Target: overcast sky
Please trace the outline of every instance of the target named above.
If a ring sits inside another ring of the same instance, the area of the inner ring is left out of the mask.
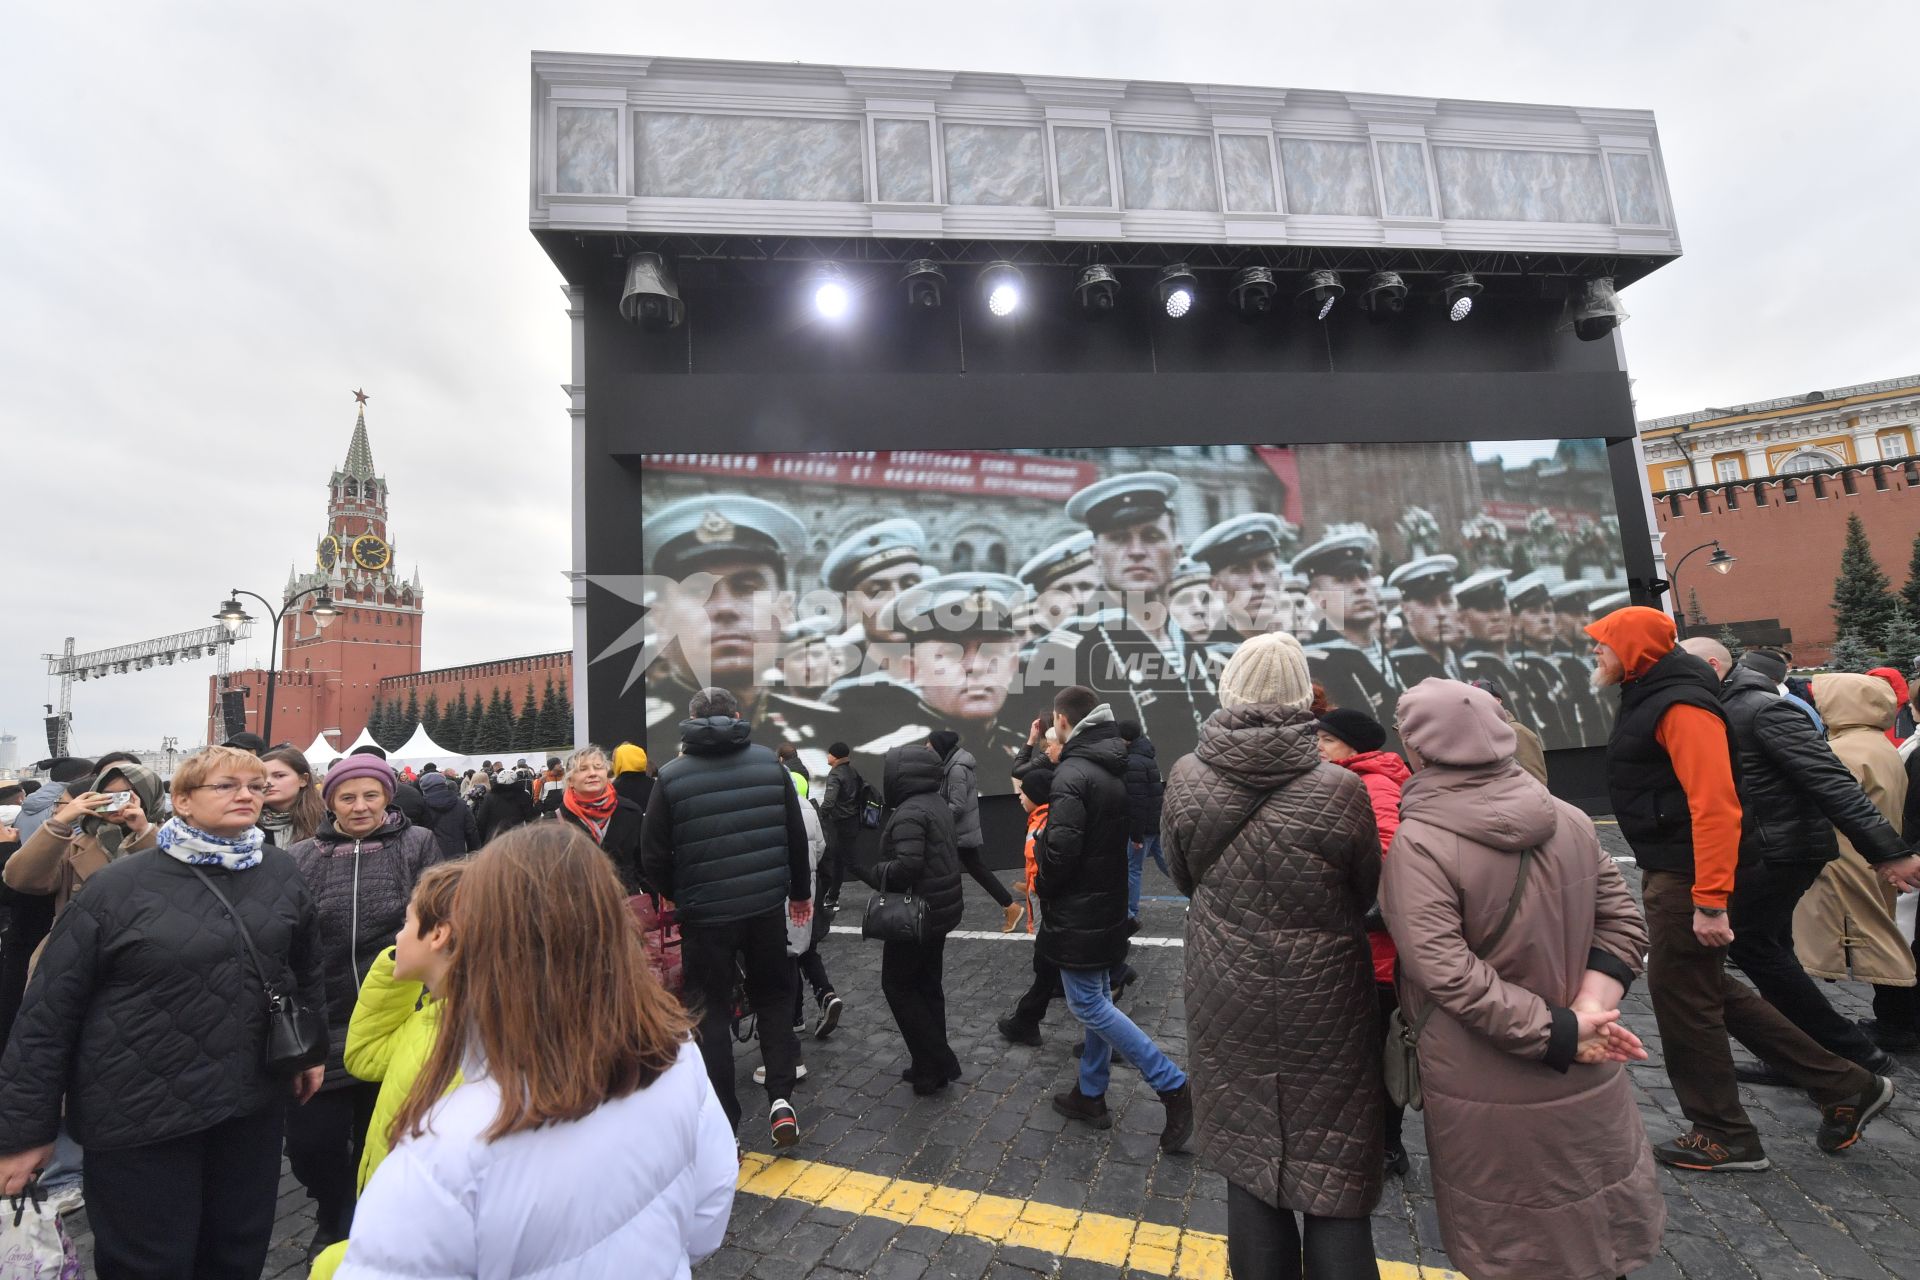
[[[0,632],[0,729],[18,735],[25,760],[42,754],[41,703],[55,696],[39,656],[70,634],[91,649],[202,626],[232,585],[273,595],[320,535],[326,475],[346,454],[356,387],[366,387],[375,463],[390,481],[398,564],[425,583],[429,668],[568,645],[563,573],[567,565],[567,332],[557,274],[526,230],[530,50],[537,49],[971,69],[1279,86],[1655,109],[1686,256],[1628,291],[1627,348],[1643,417],[1920,372],[1912,328],[1920,283],[1911,234],[1920,200],[1911,53],[1920,37],[1920,7],[1892,3],[1831,9],[1774,3],[1252,3],[976,0],[966,6],[740,0],[725,5],[429,3],[92,3],[12,5],[0,54],[0,431],[6,445],[10,591]],[[90,753],[202,733],[208,662],[76,686],[75,746]]]

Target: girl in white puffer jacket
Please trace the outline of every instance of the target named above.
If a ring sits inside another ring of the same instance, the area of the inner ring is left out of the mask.
[[[454,900],[457,951],[447,980],[439,1040],[391,1128],[392,1151],[362,1195],[339,1280],[464,1276],[487,1280],[564,1276],[571,1280],[686,1279],[693,1263],[722,1245],[738,1169],[734,1137],[706,1076],[684,1009],[652,978],[617,878],[603,853],[566,824],[534,824],[502,836],[475,855]],[[458,1072],[466,1082],[447,1092]]]

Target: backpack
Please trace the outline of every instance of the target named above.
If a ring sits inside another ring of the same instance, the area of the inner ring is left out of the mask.
[[[867,829],[878,829],[881,825],[885,806],[882,795],[862,779],[859,793],[861,826]]]

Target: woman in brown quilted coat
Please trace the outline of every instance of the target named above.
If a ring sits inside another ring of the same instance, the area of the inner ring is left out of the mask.
[[[1398,950],[1403,1018],[1416,1025],[1427,1142],[1441,1235],[1452,1266],[1476,1280],[1611,1280],[1645,1266],[1658,1252],[1665,1216],[1652,1153],[1621,1061],[1646,1056],[1637,1039],[1616,1024],[1619,999],[1641,968],[1648,935],[1639,911],[1586,815],[1553,797],[1515,762],[1515,734],[1492,695],[1457,682],[1429,678],[1400,698],[1397,724],[1417,772],[1403,789],[1401,821],[1385,865],[1380,900]],[[1513,901],[1525,850],[1528,877],[1508,927],[1487,947]]]
[[[1228,1180],[1228,1255],[1235,1277],[1249,1280],[1306,1274],[1316,1280],[1377,1279],[1368,1215],[1380,1197],[1383,1180],[1380,1044],[1370,956],[1363,920],[1374,899],[1382,858],[1368,793],[1358,776],[1321,760],[1317,747],[1306,658],[1293,636],[1274,632],[1244,642],[1221,674],[1221,709],[1204,724],[1197,751],[1174,764],[1165,788],[1162,833],[1174,880],[1191,899],[1186,928],[1186,1002],[1193,1088],[1203,1160]]]

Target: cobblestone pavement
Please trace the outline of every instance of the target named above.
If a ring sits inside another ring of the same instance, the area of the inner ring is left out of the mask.
[[[694,1270],[697,1280],[858,1275],[894,1280],[1061,1277],[1224,1276],[1225,1183],[1190,1156],[1159,1153],[1160,1104],[1136,1073],[1116,1062],[1109,1100],[1117,1119],[1110,1133],[1070,1125],[1050,1109],[1048,1098],[1073,1082],[1073,1022],[1056,1001],[1037,1049],[1006,1046],[993,1025],[1031,978],[1031,943],[998,936],[999,910],[970,883],[964,935],[948,943],[946,980],[951,1040],[965,1067],[964,1080],[940,1097],[917,1099],[899,1078],[905,1055],[879,990],[879,948],[856,937],[862,893],[850,884],[838,927],[823,953],[848,1014],[830,1042],[803,1041],[810,1075],[796,1090],[804,1137],[790,1159],[774,1160],[750,1074],[759,1057],[751,1045],[737,1054],[748,1165],[737,1197],[725,1248]],[[1826,1157],[1812,1143],[1818,1113],[1804,1095],[1778,1089],[1741,1089],[1775,1166],[1760,1174],[1660,1175],[1670,1214],[1663,1256],[1636,1275],[1642,1280],[1798,1280],[1819,1276],[1863,1280],[1920,1276],[1920,1074],[1912,1057],[1896,1080],[1903,1093],[1851,1152]],[[1390,1185],[1372,1223],[1384,1280],[1447,1280],[1419,1118],[1410,1114],[1406,1133],[1414,1172]],[[1136,945],[1130,961],[1143,977],[1122,1005],[1178,1062],[1186,1063],[1180,946]],[[1660,1064],[1660,1045],[1643,987],[1627,1003],[1627,1021],[1648,1045],[1652,1059],[1631,1069],[1642,1114],[1656,1142],[1686,1128]],[[287,1176],[268,1276],[297,1275],[312,1220],[303,1191]],[[1179,939],[1185,906],[1150,864],[1141,938]],[[1841,983],[1828,991],[1852,1016],[1867,1016],[1867,988]],[[1611,827],[1601,828],[1610,849],[1626,852]]]

